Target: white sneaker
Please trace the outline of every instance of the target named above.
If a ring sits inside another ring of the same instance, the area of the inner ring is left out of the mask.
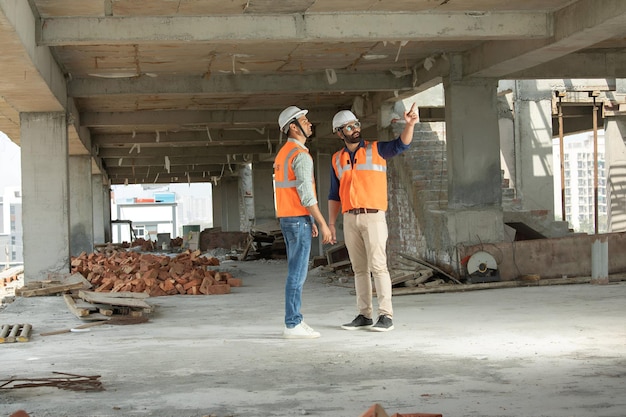
[[[315,331],[309,326],[304,322],[302,322],[293,328],[289,328],[285,327],[283,334],[283,338],[302,339],[309,339],[318,338],[322,335],[320,333]]]

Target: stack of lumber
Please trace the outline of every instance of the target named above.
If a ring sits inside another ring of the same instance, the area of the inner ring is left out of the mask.
[[[91,284],[79,273],[66,274],[58,273],[48,274],[48,279],[39,281],[30,281],[21,287],[15,290],[15,295],[25,297],[53,295],[73,290],[83,289],[87,289],[91,288]]]
[[[69,310],[77,317],[82,320],[106,320],[120,316],[140,317],[153,311],[153,307],[144,300],[150,296],[145,293],[119,292],[121,293],[101,293],[90,291],[81,290],[76,294],[63,294],[64,299]]]
[[[238,287],[242,285],[242,279],[234,278],[229,272],[222,272],[207,268],[220,265],[217,258],[201,256],[201,251],[197,250],[192,252],[188,250],[174,257],[129,251],[119,251],[107,256],[102,254],[94,253],[90,254],[82,253],[78,256],[72,258],[71,265],[72,272],[79,273],[89,281],[93,287],[95,292],[144,292],[151,296],[180,295],[223,294],[229,294],[232,287]]]
[[[420,287],[429,287],[442,285],[446,285],[447,281],[454,284],[461,284],[458,280],[449,274],[435,266],[421,259],[405,254],[400,254],[397,264],[390,268],[390,273],[393,287],[407,287],[411,288]]]

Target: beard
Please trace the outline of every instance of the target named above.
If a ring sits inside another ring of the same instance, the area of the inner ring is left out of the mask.
[[[344,140],[348,143],[353,143],[351,144],[358,143],[361,141],[361,135],[359,131],[356,131],[350,135],[344,135]]]

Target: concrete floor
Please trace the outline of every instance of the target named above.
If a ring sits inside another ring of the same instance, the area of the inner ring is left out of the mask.
[[[626,417],[626,282],[604,286],[574,285],[487,290],[458,293],[395,296],[395,330],[387,333],[341,330],[339,325],[354,318],[355,300],[349,289],[328,284],[325,276],[313,270],[306,284],[303,311],[306,321],[323,335],[317,340],[282,340],[284,261],[254,261],[250,262],[226,262],[221,266],[244,280],[244,287],[234,289],[232,294],[221,296],[172,296],[147,299],[156,309],[148,323],[122,326],[106,325],[92,328],[90,332],[43,336],[38,334],[81,324],[67,309],[61,297],[19,298],[0,312],[0,323],[31,323],[34,327],[31,342],[0,344],[1,378],[51,378],[53,371],[100,376],[105,392],[78,392],[43,387],[0,390],[0,416],[24,408],[32,417],[57,416],[286,416],[359,417],[372,403],[380,403],[389,414],[425,412],[454,416]]]

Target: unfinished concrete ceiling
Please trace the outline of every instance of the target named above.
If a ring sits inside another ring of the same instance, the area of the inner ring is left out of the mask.
[[[626,1],[615,0],[241,0],[0,0],[0,128],[19,144],[19,112],[67,111],[70,115],[70,154],[92,154],[95,169],[106,173],[112,183],[197,182],[231,170],[241,163],[271,160],[281,140],[277,127],[277,116],[284,107],[294,104],[310,110],[310,120],[316,125],[317,146],[339,146],[331,134],[330,120],[336,111],[348,108],[358,101],[362,120],[374,126],[379,103],[409,96],[439,83],[445,77],[487,77],[499,79],[538,78],[626,78]]]

